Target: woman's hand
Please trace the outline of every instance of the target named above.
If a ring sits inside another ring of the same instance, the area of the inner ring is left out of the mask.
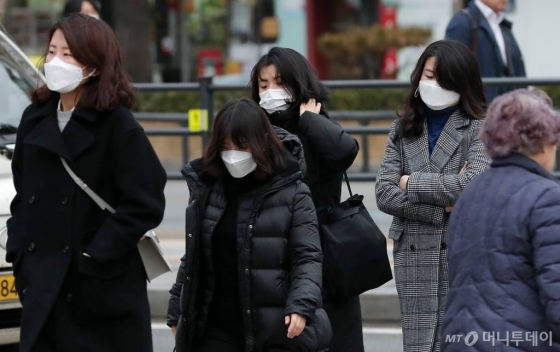
[[[407,188],[407,184],[409,177],[409,175],[403,175],[400,180],[399,185],[400,189],[406,192]]]
[[[319,114],[321,109],[321,103],[318,103],[315,99],[311,99],[306,103],[302,103],[300,106],[300,116],[304,114],[304,112],[309,111],[314,113]]]
[[[289,325],[287,337],[291,339],[300,335],[302,332],[306,324],[306,318],[301,315],[297,314],[292,314],[290,315],[285,317],[285,325]]]
[[[171,330],[174,336],[175,337],[176,337],[177,329],[177,325],[173,325],[172,327],[171,325]]]

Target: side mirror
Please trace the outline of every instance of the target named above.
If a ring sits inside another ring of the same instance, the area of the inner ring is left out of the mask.
[[[0,155],[2,155],[11,160],[13,157],[14,150],[15,148],[15,144],[0,144]]]

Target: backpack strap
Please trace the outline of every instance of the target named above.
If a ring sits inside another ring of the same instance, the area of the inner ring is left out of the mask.
[[[468,10],[469,9],[464,9],[463,8],[462,13],[468,17],[470,22],[471,28],[471,50],[474,54],[476,57],[478,53],[478,30],[479,26],[477,22],[472,15]]]

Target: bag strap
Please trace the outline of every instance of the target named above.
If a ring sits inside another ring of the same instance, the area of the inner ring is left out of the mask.
[[[61,157],[62,164],[70,176],[79,187],[103,210],[107,210],[112,214],[116,213],[115,209],[113,208],[107,203],[82,181],[72,170],[65,160]]]
[[[468,10],[469,9],[464,9],[463,8],[462,13],[466,15],[469,19],[471,27],[471,50],[474,54],[476,57],[478,53],[478,28],[479,26],[472,15]]]
[[[347,174],[347,172],[344,172],[344,176],[348,189],[348,191],[351,198],[353,196],[353,192],[352,192],[349,180]]]

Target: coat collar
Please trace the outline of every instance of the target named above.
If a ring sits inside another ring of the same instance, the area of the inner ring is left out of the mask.
[[[554,181],[557,182],[559,181],[549,172],[542,167],[542,166],[532,159],[522,154],[518,153],[514,153],[505,157],[498,158],[494,158],[492,162],[491,167],[495,168],[497,167],[512,166],[517,166],[525,169],[532,173],[536,174]]]
[[[410,140],[404,139],[403,150],[407,158],[407,162],[412,170],[424,170],[427,166],[431,172],[441,172],[461,143],[463,136],[465,127],[469,126],[471,120],[464,116],[460,108],[451,115],[439,137],[431,155],[429,153],[429,147],[427,123],[424,119],[424,127],[421,135]]]
[[[31,111],[27,117],[28,119],[43,118],[47,117],[54,113],[56,113],[60,99],[60,94],[56,92],[51,92],[50,96],[44,104],[37,106]],[[90,122],[94,122],[100,117],[100,113],[94,110],[85,108],[79,104],[78,104],[73,112],[72,117],[76,117]]]
[[[502,58],[498,44],[490,25],[488,21],[484,15],[478,7],[474,1],[472,1],[469,8],[472,15],[473,13],[476,19],[481,28],[485,30],[487,35],[492,43],[494,50],[495,55],[502,61]],[[505,19],[501,22],[500,26],[505,25],[511,27],[511,23]]]
[[[95,137],[80,123],[74,118],[82,119],[86,121],[93,122],[97,120],[98,116],[97,112],[82,108],[78,106],[74,112],[64,131],[61,133],[58,125],[57,114],[59,95],[58,93],[53,93],[47,102],[33,110],[27,118],[30,119],[42,119],[30,133],[25,140],[25,144],[34,145],[47,150],[63,158],[72,164],[77,157],[95,143]]]

